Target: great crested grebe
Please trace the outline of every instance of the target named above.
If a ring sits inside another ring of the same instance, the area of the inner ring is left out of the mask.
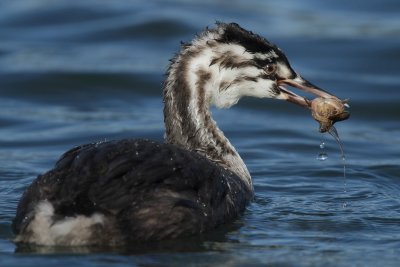
[[[333,96],[305,80],[292,69],[284,53],[277,47],[263,38],[234,24],[217,23],[214,28],[206,30],[189,43],[183,44],[180,51],[172,60],[168,70],[163,92],[164,101],[165,143],[139,139],[128,139],[81,145],[63,154],[53,169],[38,177],[26,190],[19,203],[13,225],[16,242],[66,246],[81,245],[119,245],[135,241],[151,241],[199,234],[238,217],[253,198],[253,187],[251,177],[242,159],[212,118],[209,107],[227,108],[237,103],[242,96],[282,99],[309,108],[310,101],[290,91],[282,86],[289,85],[319,96],[328,98]]]

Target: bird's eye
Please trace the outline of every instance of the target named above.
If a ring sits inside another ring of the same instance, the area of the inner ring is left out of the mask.
[[[268,63],[270,64],[267,64],[264,68],[265,73],[268,75],[274,74],[275,73],[277,68],[276,64],[272,63]]]

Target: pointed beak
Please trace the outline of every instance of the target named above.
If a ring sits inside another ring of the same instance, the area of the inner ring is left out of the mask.
[[[282,79],[278,80],[278,84],[280,92],[279,98],[296,104],[307,108],[311,108],[311,102],[310,100],[291,91],[285,87],[285,85],[297,88],[307,93],[313,94],[318,97],[327,98],[337,98],[337,97],[318,87],[312,84],[306,80],[299,76],[295,77],[297,78],[291,79]]]

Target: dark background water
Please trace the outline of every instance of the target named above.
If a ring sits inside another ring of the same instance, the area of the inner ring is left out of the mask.
[[[400,261],[400,41],[400,3],[396,0],[366,1],[265,1],[261,0],[141,1],[70,0],[52,1],[43,0],[19,1],[0,1],[0,266],[189,266],[198,265],[223,266],[398,266]],[[275,100],[244,99],[231,110],[214,110],[215,119],[242,155],[254,179],[256,198],[241,218],[232,225],[222,227],[208,236],[185,243],[173,242],[156,249],[145,248],[122,251],[95,251],[34,248],[19,251],[12,240],[11,223],[20,195],[36,176],[50,168],[62,152],[78,144],[128,137],[147,137],[162,141],[163,132],[161,86],[168,60],[178,50],[180,41],[189,41],[196,33],[218,21],[234,21],[279,45],[286,53],[294,68],[305,77],[342,98],[351,98],[351,120],[337,124],[337,128],[345,147],[347,179],[343,178],[343,167],[338,146],[330,136],[321,136],[317,130],[317,124],[306,110]],[[325,140],[328,159],[323,162],[316,160],[321,139]]]

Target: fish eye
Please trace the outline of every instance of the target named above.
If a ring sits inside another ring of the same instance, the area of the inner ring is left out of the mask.
[[[264,70],[267,75],[271,75],[275,73],[277,69],[277,67],[275,63],[271,63],[267,64],[264,68]]]

